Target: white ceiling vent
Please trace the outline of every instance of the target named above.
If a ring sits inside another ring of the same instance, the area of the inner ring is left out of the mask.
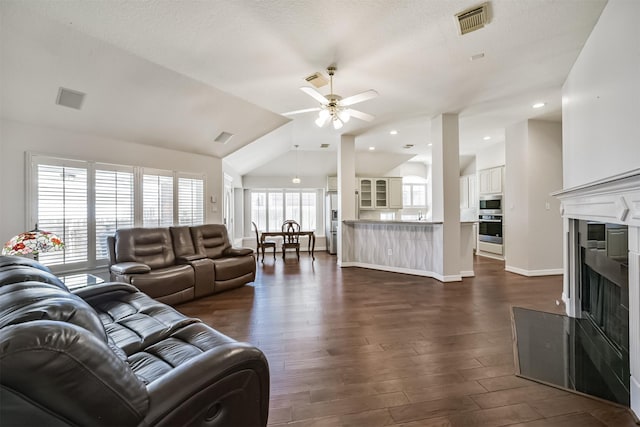
[[[320,146],[320,148],[329,148],[330,146],[330,144],[326,143],[322,143]]]
[[[214,141],[219,143],[226,144],[234,135],[234,134],[227,132],[223,131],[216,137]]]
[[[80,110],[85,96],[85,94],[81,92],[61,87],[60,86],[56,100],[56,104],[59,105]]]
[[[459,28],[460,36],[484,27],[488,22],[488,3],[484,3],[482,4],[465,10],[455,15]]]
[[[317,88],[319,88],[325,86],[328,82],[327,78],[321,73],[317,72],[313,74],[304,78],[309,83],[310,83]]]

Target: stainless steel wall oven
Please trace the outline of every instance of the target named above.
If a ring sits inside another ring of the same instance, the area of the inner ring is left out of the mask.
[[[503,232],[502,215],[485,215],[481,214],[479,217],[479,241],[498,244],[503,244]]]

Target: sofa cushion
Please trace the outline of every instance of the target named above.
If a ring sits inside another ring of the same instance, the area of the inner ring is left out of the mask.
[[[150,345],[157,343],[174,331],[189,324],[198,322],[197,319],[188,318],[165,304],[158,302],[141,292],[134,292],[130,293],[121,293],[108,300],[92,304],[108,334],[119,348],[128,356]]]
[[[104,342],[107,342],[107,336],[101,320],[91,306],[79,297],[52,284],[40,282],[31,282],[27,281],[4,285],[0,289],[0,329],[6,326],[39,320],[51,320],[70,323],[85,329]]]
[[[244,257],[238,257],[214,259],[215,277],[216,282],[224,281],[233,279],[244,276],[244,275],[255,271],[255,262],[253,257],[246,256]]]
[[[189,265],[176,265],[171,267],[153,270],[148,273],[142,274],[134,274],[130,276],[130,283],[143,292],[148,294],[152,298],[170,295],[193,287],[195,280],[193,268]]]
[[[175,261],[175,257],[172,246],[171,236],[168,228],[131,228],[118,230],[115,236],[115,256],[117,263],[128,262],[134,262],[146,264],[152,269],[160,269],[174,265]]]
[[[225,250],[231,247],[225,225],[221,224],[204,224],[206,225],[194,226],[190,228],[194,245],[198,253],[206,255],[208,258],[215,259],[223,257]]]
[[[24,265],[10,265],[8,266],[0,267],[0,286],[11,283],[30,281],[34,281],[52,284],[63,290],[68,290],[65,284],[57,277],[53,274],[47,271]]]

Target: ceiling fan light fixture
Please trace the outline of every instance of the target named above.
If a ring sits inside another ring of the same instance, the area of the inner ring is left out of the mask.
[[[326,117],[319,117],[315,120],[315,124],[319,127],[323,127],[328,121],[330,117],[330,116],[327,115]]]
[[[335,130],[337,130],[343,127],[343,122],[336,116],[334,116],[333,121],[333,126]]]
[[[344,123],[347,123],[349,120],[351,116],[349,109],[341,109],[343,110],[339,110],[337,113],[338,118]]]

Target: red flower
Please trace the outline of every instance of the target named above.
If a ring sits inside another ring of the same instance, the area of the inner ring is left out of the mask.
[[[25,248],[25,245],[22,243],[18,243],[13,246],[12,250],[17,251]]]
[[[51,242],[56,245],[60,245],[62,243],[61,240],[58,239],[54,237],[54,238],[51,239]]]

